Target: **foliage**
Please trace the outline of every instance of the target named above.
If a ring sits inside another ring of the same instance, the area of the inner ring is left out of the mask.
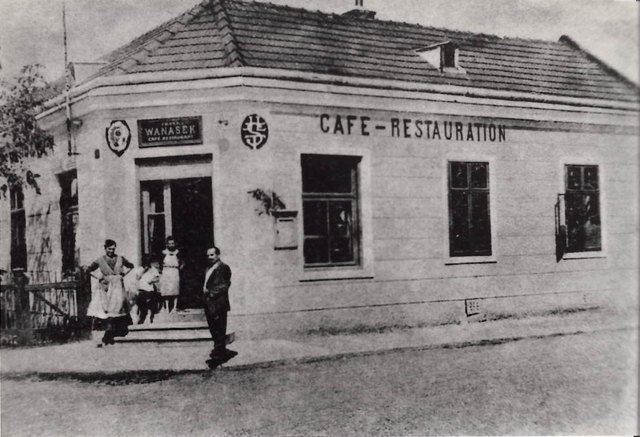
[[[28,65],[22,68],[20,75],[11,82],[1,81],[0,87],[0,177],[5,179],[6,183],[0,186],[0,190],[5,194],[8,188],[30,186],[40,193],[37,181],[39,175],[32,172],[28,167],[29,159],[42,157],[52,151],[54,146],[53,137],[48,134],[38,127],[35,116],[36,108],[44,103],[49,86],[43,77],[40,65]]]
[[[267,215],[273,215],[273,212],[279,210],[286,209],[286,205],[284,203],[275,192],[271,191],[265,191],[259,188],[247,192],[255,199],[261,204],[261,208],[255,210],[258,211],[258,215],[266,214]]]

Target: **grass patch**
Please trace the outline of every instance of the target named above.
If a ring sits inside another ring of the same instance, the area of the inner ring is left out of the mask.
[[[455,320],[441,322],[424,322],[413,324],[386,324],[370,325],[360,324],[351,326],[341,327],[324,326],[303,331],[299,334],[306,336],[326,336],[347,335],[368,334],[385,333],[397,331],[404,331],[419,328],[433,327],[451,325],[459,325],[461,321]]]

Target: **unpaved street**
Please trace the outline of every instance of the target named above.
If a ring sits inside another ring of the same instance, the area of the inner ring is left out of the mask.
[[[132,377],[125,380],[82,379],[66,376],[56,380],[27,379],[2,381],[2,434],[10,436],[89,435],[93,436],[190,435],[300,435],[549,434],[637,434],[637,339],[634,330],[613,331],[523,340],[501,344],[448,349],[397,352],[301,365],[195,373],[148,379]]]

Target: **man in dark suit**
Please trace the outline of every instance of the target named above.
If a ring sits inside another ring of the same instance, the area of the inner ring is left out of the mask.
[[[212,369],[226,362],[238,354],[237,352],[227,349],[226,344],[227,313],[230,309],[228,292],[231,284],[231,269],[220,260],[220,249],[215,246],[207,250],[208,269],[205,274],[203,290],[204,296],[204,308],[208,326],[214,343],[214,347],[206,364]]]

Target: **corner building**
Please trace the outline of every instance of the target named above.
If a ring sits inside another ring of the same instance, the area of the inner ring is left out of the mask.
[[[69,137],[65,126],[65,95],[50,100],[38,121],[56,137],[56,154],[35,163],[42,168],[43,195],[16,195],[3,217],[4,246],[12,241],[6,266],[20,256],[20,210],[24,215],[24,264],[28,271],[56,271],[90,262],[101,253],[105,237],[117,240],[119,253],[138,263],[144,254],[158,254],[167,235],[175,236],[186,260],[182,288],[184,306],[197,309],[207,246],[215,243],[232,269],[230,328],[257,337],[299,332],[456,323],[475,315],[494,317],[535,314],[566,309],[638,305],[638,88],[564,35],[558,42],[499,37],[378,20],[364,9],[335,15],[263,3],[228,0],[207,0],[105,57],[81,78],[78,67],[70,98],[73,121]]]

